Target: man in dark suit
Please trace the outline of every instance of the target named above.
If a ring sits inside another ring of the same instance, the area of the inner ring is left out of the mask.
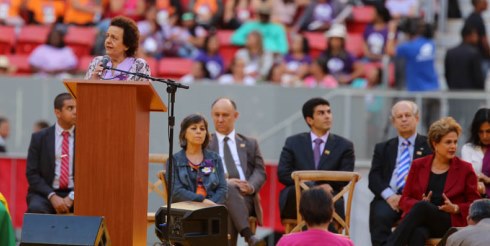
[[[281,218],[296,219],[296,203],[294,182],[291,177],[291,173],[298,170],[319,170],[342,171],[353,171],[355,161],[353,145],[351,141],[330,132],[333,118],[329,102],[321,98],[312,98],[303,105],[302,111],[304,119],[311,130],[310,132],[300,133],[287,138],[281,153],[278,166],[278,177],[280,182],[286,186],[280,193],[279,203],[280,207]],[[333,191],[334,194],[338,193],[346,184],[342,182],[330,182],[321,184],[325,189]],[[339,199],[335,204],[335,211],[342,217],[344,217],[344,204],[343,199]]]
[[[237,232],[241,235],[249,245],[257,245],[260,241],[253,235],[249,225],[248,219],[250,215],[256,216],[259,224],[262,224],[262,209],[260,205],[260,200],[259,191],[266,179],[264,163],[258,144],[256,140],[236,133],[235,128],[235,122],[239,115],[234,101],[227,98],[218,98],[212,105],[211,113],[215,127],[216,133],[212,134],[208,148],[220,154],[223,161],[225,171],[228,176],[228,197],[226,203],[231,221],[229,229],[232,237],[231,241],[234,246],[237,240]]]
[[[432,153],[427,141],[427,137],[417,134],[417,125],[419,121],[419,111],[417,105],[410,101],[399,101],[392,107],[391,114],[392,125],[397,129],[398,136],[387,141],[379,143],[375,146],[371,169],[369,175],[369,188],[375,196],[370,205],[370,220],[369,220],[372,244],[373,246],[385,244],[387,239],[391,234],[391,230],[395,223],[400,219],[401,214],[399,203],[403,187],[397,184],[398,178],[402,179],[406,179],[411,160],[428,155]],[[407,149],[405,154],[407,159],[403,159],[405,149]],[[406,166],[406,170],[402,170],[404,163]]]
[[[10,130],[9,123],[8,119],[4,117],[0,117],[0,153],[4,153],[7,151],[5,141],[9,135]]]
[[[54,101],[54,112],[58,121],[52,126],[42,130],[32,135],[28,153],[26,174],[29,185],[27,198],[28,210],[29,213],[40,213],[59,214],[68,213],[73,210],[74,198],[74,149],[76,113],[76,102],[69,93],[62,93],[57,96]]]

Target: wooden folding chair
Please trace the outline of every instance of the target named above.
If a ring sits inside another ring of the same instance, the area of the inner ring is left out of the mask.
[[[345,214],[345,219],[341,218],[334,210],[333,217],[334,221],[340,226],[340,231],[346,236],[350,236],[350,218],[351,206],[354,194],[355,186],[361,177],[357,172],[333,171],[311,170],[313,171],[296,171],[292,173],[292,177],[295,182],[296,201],[297,209],[297,215],[296,226],[289,232],[285,231],[287,233],[300,231],[305,225],[305,223],[299,211],[299,204],[302,190],[307,190],[311,188],[305,183],[315,181],[349,182],[338,194],[333,197],[333,204],[347,193],[347,198]]]
[[[166,204],[167,194],[167,188],[164,176],[166,171],[162,170],[157,173],[157,181],[154,182],[148,181],[148,193],[154,192],[161,196],[165,204]],[[161,166],[163,167],[167,160],[168,156],[169,155],[161,154],[150,154],[149,157],[149,163],[155,163],[163,165]],[[155,219],[155,212],[148,212],[147,215],[147,221],[149,225],[154,223]]]

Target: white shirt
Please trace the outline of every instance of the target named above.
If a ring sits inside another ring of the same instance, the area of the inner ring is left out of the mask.
[[[329,132],[322,136],[317,136],[312,132],[310,132],[312,144],[312,150],[314,150],[315,144],[314,140],[318,138],[322,139],[323,141],[320,145],[320,158],[321,156],[327,141],[329,134]]]
[[[60,177],[62,145],[63,140],[63,136],[62,134],[64,130],[57,122],[55,125],[55,176],[52,187],[55,189],[59,189],[59,181]],[[74,146],[74,133],[75,125],[67,131],[70,133],[69,138],[69,181],[68,188],[74,188],[73,171]]]
[[[217,138],[218,140],[219,150],[219,154],[223,161],[223,166],[225,173],[228,173],[226,168],[226,164],[224,162],[224,139],[226,136],[229,138],[228,142],[227,142],[231,152],[234,161],[237,167],[240,179],[241,180],[245,181],[246,180],[241,164],[238,154],[235,135],[235,130],[234,130],[227,135],[224,135],[217,132],[216,133]]]
[[[0,146],[5,146],[5,141],[3,137],[1,135],[0,137]]]
[[[466,143],[462,148],[461,152],[463,160],[468,162],[472,164],[474,170],[477,175],[481,174],[482,168],[482,163],[484,155],[482,148],[480,146],[476,146],[470,143]]]

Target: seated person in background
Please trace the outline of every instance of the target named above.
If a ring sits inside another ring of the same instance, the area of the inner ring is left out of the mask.
[[[472,122],[470,136],[468,141],[461,149],[462,159],[472,164],[474,170],[478,177],[478,180],[484,183],[486,192],[483,195],[490,197],[490,108],[481,108],[476,113]]]
[[[265,50],[263,44],[263,36],[258,32],[254,31],[248,34],[246,43],[244,48],[239,49],[235,54],[235,59],[242,59],[245,63],[245,73],[250,76],[260,81],[265,79],[269,73],[274,61],[274,58],[272,53]]]
[[[261,0],[232,0],[228,1],[225,1],[224,18],[223,16],[224,27],[230,29],[237,29],[244,23],[253,19],[255,10],[260,4]]]
[[[74,197],[75,141],[76,102],[69,93],[62,93],[57,96],[54,101],[54,110],[57,120],[55,125],[32,134],[28,152],[26,174],[29,185],[27,197],[28,213],[64,214],[73,211]]]
[[[282,54],[286,54],[288,50],[288,44],[287,35],[284,27],[279,24],[271,22],[271,12],[270,7],[266,2],[262,2],[257,10],[258,20],[252,21],[247,22],[240,26],[233,34],[231,38],[231,42],[236,45],[242,46],[248,43],[248,37],[251,32],[256,32],[260,33],[263,39],[263,46],[265,51],[273,53]]]
[[[191,0],[189,3],[189,10],[193,11],[196,15],[196,21],[199,25],[203,25],[207,28],[210,28],[219,24],[223,15],[224,9],[222,0]]]
[[[418,0],[387,0],[385,1],[385,5],[389,10],[389,11],[394,18],[398,19],[402,17],[417,17],[418,15],[419,5]]]
[[[191,73],[183,76],[180,80],[181,83],[187,84],[191,84],[199,80],[203,80],[210,79],[210,75],[208,70],[206,69],[206,65],[204,62],[198,61],[194,61],[192,65]]]
[[[310,75],[304,79],[304,86],[312,88],[314,87],[327,88],[337,88],[338,84],[337,80],[332,76],[329,73],[325,58],[320,57],[313,62],[310,67]]]
[[[0,194],[0,245],[5,246],[15,246],[16,244],[15,233],[10,216],[8,207],[7,202],[1,192]]]
[[[49,127],[50,125],[47,121],[41,120],[40,120],[36,122],[35,123],[33,126],[33,133],[39,132],[41,130]]]
[[[468,226],[459,230],[453,234],[447,239],[446,246],[483,246],[487,245],[490,241],[490,199],[481,199],[479,200],[475,200],[470,206],[467,220],[468,222]]]
[[[341,12],[344,7],[340,0],[312,0],[306,9],[303,13],[298,21],[297,28],[295,28],[299,30],[310,31],[319,31],[319,32],[328,30],[336,16]]]
[[[58,76],[65,77],[69,76],[69,73],[75,70],[77,66],[78,60],[72,49],[65,45],[64,38],[66,31],[66,26],[60,25],[54,25],[48,35],[46,44],[41,45],[34,49],[30,55],[29,59],[29,63],[34,71],[39,75]]]
[[[235,57],[232,61],[230,65],[229,72],[219,77],[218,82],[221,84],[237,84],[250,85],[254,85],[256,84],[256,80],[252,77],[246,74],[245,62],[243,59]]]
[[[327,42],[327,49],[319,56],[326,60],[326,64],[330,72],[336,79],[340,85],[346,85],[351,83],[353,79],[357,78],[362,76],[363,72],[363,68],[362,66],[351,53],[346,50],[346,45],[347,31],[345,26],[341,24],[335,24],[326,32]]]
[[[171,202],[192,201],[201,202],[212,205],[221,204],[225,203],[227,196],[227,183],[224,172],[222,160],[218,154],[206,149],[209,142],[208,124],[206,120],[203,116],[196,114],[191,114],[183,119],[180,127],[179,140],[182,150],[173,155],[173,170],[172,174],[173,180],[169,180],[169,165],[166,165],[167,169],[166,177],[167,181],[172,183],[173,194]]]
[[[192,58],[196,56],[200,48],[204,47],[204,42],[207,32],[205,28],[197,24],[195,20],[195,15],[191,12],[185,12],[181,17],[182,26],[176,25],[172,27],[170,37],[168,41],[173,47],[174,45],[176,50],[176,54],[180,57],[188,58]]]
[[[6,144],[5,141],[8,137],[10,132],[10,125],[9,120],[5,117],[0,116],[0,153],[4,153],[7,152]]]
[[[427,137],[417,133],[417,127],[419,120],[419,110],[417,105],[411,101],[399,101],[392,106],[390,116],[393,127],[396,129],[398,136],[383,142],[376,144],[373,154],[368,187],[375,196],[370,204],[369,221],[369,226],[372,245],[377,246],[384,245],[392,232],[392,227],[400,220],[402,212],[400,209],[399,203],[401,196],[412,160],[428,155],[432,153],[427,141]]]
[[[370,61],[380,61],[385,52],[386,40],[387,42],[389,32],[388,28],[388,24],[391,20],[391,16],[388,9],[379,3],[378,5],[375,5],[375,15],[372,23],[367,26],[364,31],[363,37],[364,41],[364,51],[365,57]],[[393,36],[389,38],[394,38]]]
[[[284,66],[285,74],[283,78],[283,85],[288,85],[302,80],[309,72],[309,67],[312,62],[312,58],[309,54],[310,50],[308,39],[304,35],[300,34],[292,34],[292,40],[290,49],[289,53],[284,56],[282,63]]]
[[[297,14],[297,13],[300,6],[296,3],[300,1],[294,0],[266,0],[264,1],[268,2],[271,7],[271,21],[277,23],[279,23],[287,27],[293,26],[295,18]]]
[[[29,13],[29,19],[28,23],[43,24],[53,24],[63,18],[65,13],[66,1],[41,0],[26,0],[26,8]]]
[[[288,234],[282,236],[277,245],[278,246],[295,246],[299,245],[320,246],[326,245],[341,246],[345,246],[354,245],[352,241],[349,238],[329,232],[328,229],[329,225],[333,218],[334,207],[332,194],[320,188],[313,188],[302,192],[299,207],[299,211],[306,223],[308,230],[301,232]]]
[[[434,154],[419,158],[412,162],[399,204],[399,208],[403,211],[402,220],[388,240],[386,245],[425,245],[425,241],[429,238],[442,237],[450,227],[457,227],[466,226],[469,206],[472,202],[480,197],[477,190],[477,178],[470,164],[456,157],[457,142],[461,131],[460,125],[451,117],[446,117],[435,122],[430,126],[428,134],[428,142]]]
[[[217,79],[224,71],[224,62],[222,57],[219,52],[219,42],[218,37],[216,33],[210,33],[205,39],[204,44],[204,48],[200,51],[195,59],[197,61],[204,62],[205,66],[209,73],[211,79]]]
[[[26,0],[12,0],[8,1],[1,1],[0,4],[0,25],[7,25],[20,26],[24,25],[24,20],[21,16],[21,8],[25,8]]]
[[[302,108],[303,117],[310,131],[293,135],[287,138],[281,152],[277,172],[279,180],[286,187],[280,191],[279,203],[281,219],[296,219],[296,198],[294,181],[291,176],[292,172],[302,170],[353,171],[355,162],[353,142],[331,132],[332,123],[333,119],[332,110],[328,101],[322,98],[312,98],[305,102]],[[319,182],[312,185],[318,185],[332,191],[336,195],[348,182]],[[340,217],[345,218],[344,207],[344,201],[342,197],[335,203],[335,210]],[[336,231],[331,224],[330,231]]]
[[[86,25],[94,25],[100,21],[103,13],[103,1],[101,0],[96,1],[92,0],[69,0],[67,2],[66,11],[64,17],[64,24],[72,24],[85,26]]]

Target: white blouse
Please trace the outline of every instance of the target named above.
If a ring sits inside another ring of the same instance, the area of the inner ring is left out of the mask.
[[[470,143],[466,143],[462,148],[461,153],[462,151],[462,159],[472,164],[474,170],[477,175],[480,175],[482,170],[482,163],[484,155],[482,148],[480,146],[476,146]]]

